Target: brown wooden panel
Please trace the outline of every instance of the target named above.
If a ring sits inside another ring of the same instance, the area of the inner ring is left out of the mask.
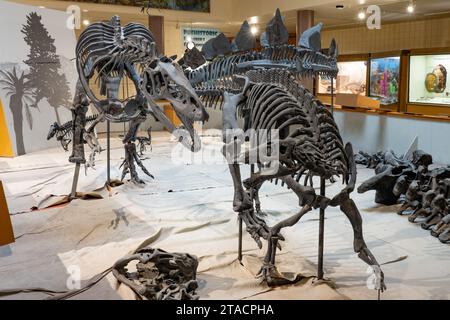
[[[409,51],[406,50],[402,52],[400,59],[399,83],[399,91],[398,96],[399,102],[398,111],[403,112],[407,112],[408,91],[409,83],[408,78],[409,80]]]
[[[450,47],[443,47],[441,48],[429,48],[415,49],[409,50],[411,56],[412,55],[418,55],[437,54],[449,54],[450,52]]]
[[[347,62],[364,61],[368,61],[370,57],[370,54],[350,54],[348,55],[340,55],[338,58],[338,62]]]
[[[158,52],[162,54],[165,54],[164,38],[164,18],[163,16],[159,16],[149,15],[149,28],[153,34],[155,38]]]
[[[370,57],[374,59],[382,58],[397,57],[401,56],[402,52],[402,51],[398,50],[400,51],[394,51],[382,52],[372,53],[371,52]]]
[[[13,231],[10,216],[2,183],[0,180],[0,246],[6,245],[15,242],[14,234]]]
[[[423,104],[413,104],[409,103],[408,105],[407,103],[407,112],[412,113],[423,115],[444,116],[450,116],[450,107],[448,106],[429,105]]]

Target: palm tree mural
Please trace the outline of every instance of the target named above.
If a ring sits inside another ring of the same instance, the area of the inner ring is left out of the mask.
[[[30,108],[33,102],[33,91],[30,85],[30,81],[23,71],[19,76],[15,66],[12,71],[0,71],[0,85],[2,85],[2,89],[6,91],[6,98],[10,97],[9,105],[13,118],[13,123],[16,139],[17,155],[21,155],[25,154],[25,149],[23,135],[23,112],[25,111],[27,122],[31,130],[32,129],[33,123]]]

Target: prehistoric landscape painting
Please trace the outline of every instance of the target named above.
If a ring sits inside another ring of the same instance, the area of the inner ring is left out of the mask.
[[[86,2],[102,4],[121,5],[135,6],[140,7],[161,9],[176,10],[185,11],[206,12],[210,12],[210,0],[148,0],[150,1],[144,0],[74,0],[77,2]],[[62,0],[65,1],[74,1],[72,0]]]
[[[372,59],[370,67],[370,96],[379,99],[381,103],[386,105],[396,103],[398,102],[399,77],[400,61],[400,57],[391,57],[387,58]]]
[[[0,34],[4,42],[9,45],[0,54],[0,104],[5,115],[9,136],[15,155],[22,155],[29,152],[51,147],[56,142],[48,142],[46,138],[50,125],[56,122],[61,124],[71,119],[70,107],[72,100],[76,78],[76,70],[73,60],[76,41],[73,31],[65,28],[66,17],[64,13],[51,10],[14,4],[7,2],[0,2],[0,11],[5,14],[0,23]]]

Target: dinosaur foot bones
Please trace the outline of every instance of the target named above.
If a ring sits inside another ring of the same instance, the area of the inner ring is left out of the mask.
[[[130,174],[132,182],[139,184],[145,184],[145,182],[138,176],[135,163],[140,167],[145,174],[154,179],[154,176],[146,169],[141,160],[136,150],[136,145],[132,142],[128,142],[125,146],[125,159],[120,167],[123,168],[121,180],[123,180],[127,174]]]

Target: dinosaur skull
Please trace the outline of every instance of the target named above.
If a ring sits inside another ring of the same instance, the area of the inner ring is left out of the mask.
[[[151,96],[167,100],[171,103],[175,111],[181,120],[185,119],[190,122],[197,121],[207,121],[209,117],[202,103],[186,77],[181,67],[175,62],[168,58],[164,57],[157,60],[153,68],[145,73],[145,84],[144,88]]]
[[[51,125],[47,136],[47,140],[49,140],[53,138],[56,134],[56,133],[60,127],[57,122],[56,122]]]

